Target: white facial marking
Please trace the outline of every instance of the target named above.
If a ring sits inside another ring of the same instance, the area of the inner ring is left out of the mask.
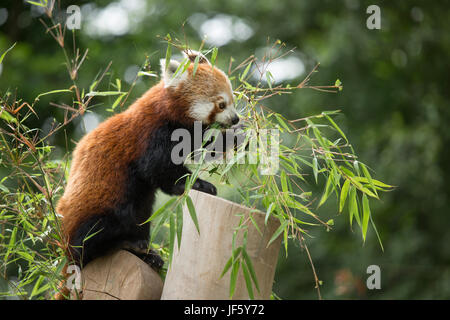
[[[227,108],[230,103],[228,96],[225,92],[223,92],[219,94],[220,98],[221,96],[225,102],[227,106]]]
[[[193,119],[206,123],[211,113],[214,108],[214,104],[212,102],[206,101],[197,101],[192,104],[192,105],[190,109],[190,114]]]
[[[220,123],[228,125],[232,123],[231,122],[234,116],[238,114],[233,106],[229,106],[221,112],[217,114],[215,120]]]

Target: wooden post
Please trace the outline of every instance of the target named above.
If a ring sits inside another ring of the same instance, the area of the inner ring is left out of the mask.
[[[177,240],[174,246],[173,260],[166,277],[161,299],[196,299],[200,300],[219,299],[229,299],[230,270],[220,279],[221,274],[232,252],[232,238],[234,230],[239,224],[240,217],[236,214],[244,214],[248,228],[247,251],[252,261],[259,284],[260,292],[253,290],[256,299],[269,299],[271,294],[277,260],[281,242],[281,236],[267,247],[269,240],[279,226],[279,220],[270,218],[266,226],[264,222],[265,216],[262,212],[255,212],[248,208],[232,202],[207,194],[192,190],[190,194],[195,207],[200,229],[199,235],[187,209],[184,208],[181,245],[178,251]],[[242,272],[240,269],[233,299],[249,299],[248,292]],[[261,231],[261,236],[248,217],[250,213]],[[239,232],[236,243],[238,247],[242,244],[243,232]]]
[[[162,280],[158,274],[149,266],[139,258],[130,252],[123,250],[119,250],[105,256],[98,258],[91,262],[82,269],[83,289],[82,296],[83,300],[160,300],[163,284]]]

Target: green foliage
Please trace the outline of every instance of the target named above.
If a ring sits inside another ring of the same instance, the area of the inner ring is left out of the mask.
[[[257,208],[266,213],[266,223],[269,217],[277,218],[280,222],[280,226],[271,237],[269,245],[280,236],[283,236],[286,256],[288,252],[288,239],[294,239],[306,246],[304,235],[308,235],[308,226],[323,226],[327,231],[331,229],[332,223],[324,222],[315,211],[311,191],[305,191],[309,186],[307,180],[312,171],[317,184],[323,175],[326,183],[317,208],[324,204],[333,193],[339,202],[339,211],[343,210],[348,191],[350,189],[349,222],[351,227],[354,216],[357,220],[363,240],[365,242],[370,221],[377,232],[370,213],[369,197],[379,200],[378,192],[388,191],[393,187],[372,178],[366,166],[358,161],[352,146],[343,132],[332,118],[339,111],[327,111],[315,116],[311,116],[300,119],[288,120],[282,115],[263,106],[267,98],[276,99],[277,95],[287,94],[294,90],[305,89],[301,84],[293,88],[268,85],[266,89],[261,82],[253,84],[251,78],[257,72],[265,75],[266,70],[251,69],[252,65],[263,65],[267,68],[278,56],[274,56],[267,60],[259,61],[255,58],[250,59],[234,68],[235,72],[244,71],[236,77],[240,81],[235,88],[235,104],[240,106],[246,134],[246,139],[230,157],[223,155],[228,160],[221,164],[203,162],[209,150],[202,148],[202,159],[193,168],[193,173],[188,177],[184,194],[176,202],[171,199],[158,209],[149,220],[165,212],[165,219],[169,224],[169,256],[173,253],[176,229],[183,227],[177,216],[176,203],[186,203],[191,217],[199,233],[201,233],[192,201],[187,193],[201,172],[219,176],[221,181],[241,194],[240,202],[251,208]],[[250,297],[254,297],[252,283],[258,288],[256,277],[250,277],[253,269],[244,246],[235,247],[234,241],[239,231],[245,227],[241,218],[241,223],[236,229],[233,240],[233,251],[230,259],[224,268],[223,275],[231,268],[230,279],[230,298],[233,294],[239,270],[242,269]],[[326,88],[339,91],[342,87],[340,81]],[[280,49],[284,44],[277,42],[271,47],[283,54]],[[257,141],[257,148],[248,148],[250,141]],[[168,47],[181,45],[173,44],[168,36]],[[263,131],[276,128],[276,133]],[[211,137],[204,137],[205,144]],[[276,149],[276,153],[272,156],[272,149]],[[312,90],[318,87],[307,86]],[[280,133],[284,138],[277,138]],[[244,231],[244,242],[247,237]],[[247,258],[242,261],[238,257]],[[250,159],[257,159],[253,163]]]
[[[317,184],[319,174],[326,177],[326,185],[318,207],[325,203],[333,191],[339,199],[339,189],[350,188],[350,226],[355,215],[362,232],[362,237],[365,242],[370,214],[368,196],[378,199],[377,191],[385,191],[389,186],[371,178],[366,166],[357,162],[352,148],[343,132],[331,118],[337,112],[324,112],[320,115],[294,120],[288,120],[278,113],[262,106],[262,101],[274,96],[285,94],[297,89],[304,89],[305,80],[295,87],[272,86],[273,77],[267,70],[251,69],[252,64],[269,66],[277,57],[269,56],[269,61],[259,61],[255,58],[247,59],[235,68],[234,72],[244,71],[237,77],[240,81],[235,89],[236,105],[242,105],[241,111],[246,128],[247,140],[225,164],[220,165],[204,163],[207,149],[203,147],[200,163],[186,179],[185,192],[180,197],[170,199],[158,209],[145,223],[159,219],[156,232],[164,225],[168,225],[169,238],[167,250],[170,265],[176,238],[179,247],[182,234],[182,206],[186,205],[191,218],[200,234],[196,212],[189,192],[201,172],[208,171],[220,176],[220,180],[234,187],[241,194],[243,203],[250,207],[259,208],[266,212],[266,222],[270,215],[280,220],[280,226],[270,239],[269,245],[282,234],[286,255],[288,250],[288,238],[296,239],[305,245],[303,235],[308,234],[304,226],[322,225],[329,231],[331,224],[323,222],[311,208],[310,192],[304,192],[305,167],[311,167]],[[40,172],[34,176],[26,174],[37,188],[38,195],[45,195],[50,207],[44,212],[51,212],[52,221],[43,217],[48,232],[55,240],[54,244],[64,244],[62,239],[58,238],[60,227],[54,208],[55,195],[61,190],[60,185],[51,183],[55,178],[44,168],[51,160],[35,154],[40,148],[45,148],[50,156],[51,148],[44,139],[38,141],[26,136],[31,132],[18,117],[18,110],[7,106],[10,96],[6,96],[2,110],[3,118],[12,131],[2,131],[3,142],[10,155],[6,168],[21,171],[24,163],[12,155],[21,150],[10,146],[20,141],[27,146],[32,157],[27,166],[39,168]],[[71,119],[84,113],[92,98],[118,96],[109,110],[114,112],[116,107],[129,92],[122,92],[120,79],[115,80],[116,91],[97,91],[104,74],[93,81],[86,95],[84,89],[80,95],[76,84],[69,89],[60,89],[38,94],[32,105],[24,103],[29,109],[25,119],[34,111],[33,107],[42,96],[72,92],[79,108],[65,108],[73,113]],[[231,261],[225,266],[224,273],[230,268],[230,297],[233,296],[239,270],[242,270],[250,298],[254,298],[253,287],[259,288],[253,267],[245,246],[247,230],[244,231],[244,245],[236,247],[235,240],[238,232],[245,227],[242,219],[234,234]],[[14,226],[4,258],[4,269],[9,263],[17,261],[10,259],[12,252],[27,260],[29,264],[36,263],[33,256],[25,251],[16,250],[25,236],[17,237],[17,230],[24,222],[29,228],[35,221],[8,219],[8,223]],[[40,275],[37,279],[32,277],[35,285],[31,293],[30,298],[56,287],[52,281],[41,288],[45,279]],[[260,81],[253,85],[251,78],[256,70],[267,76],[268,88],[263,87]],[[341,136],[333,142],[322,131],[329,129],[336,131]],[[172,41],[169,34],[166,38],[168,45],[166,52],[166,68],[171,56]],[[175,73],[186,72],[186,58]],[[246,146],[255,140],[259,147],[247,151]],[[46,262],[57,259],[57,252],[49,253]],[[33,190],[22,190],[19,195],[29,194],[31,198],[35,197]],[[277,42],[270,48],[279,51],[284,44]],[[193,68],[193,76],[199,64],[199,56],[196,57]],[[68,66],[70,77],[79,65]],[[357,207],[360,196],[363,202],[362,213]],[[59,183],[67,174],[63,171],[59,171]],[[327,88],[340,90],[341,82]],[[44,187],[34,180],[41,176]],[[267,134],[265,130],[276,127],[276,133],[272,130]],[[280,133],[285,135],[285,141],[278,138]],[[13,138],[7,143],[4,134]],[[216,57],[218,52],[216,48],[211,51]],[[61,126],[65,126],[70,120],[65,120]],[[17,113],[16,119],[9,113]],[[11,123],[16,123],[16,128],[11,127]],[[256,163],[247,161],[256,158]],[[252,183],[241,183],[243,179]],[[212,137],[205,137],[205,143]],[[9,188],[2,188],[9,194]],[[360,165],[364,174],[360,175]],[[325,118],[327,123],[320,123]],[[271,155],[276,147],[276,154]],[[317,87],[307,86],[313,90]],[[13,174],[6,177],[11,179]],[[21,183],[28,183],[27,179]]]
[[[190,40],[190,47],[199,48],[203,35],[200,28],[204,20],[224,16],[243,20],[255,33],[244,42],[235,38],[220,48],[220,56],[209,55],[211,62],[224,70],[228,70],[227,56],[241,62],[252,53],[259,58],[267,39],[281,39],[290,47],[296,47],[294,55],[302,60],[306,71],[313,69],[318,60],[322,63],[320,73],[315,74],[310,83],[345,83],[345,89],[336,94],[324,94],[314,90],[302,90],[266,100],[265,105],[289,119],[320,114],[324,110],[343,110],[331,117],[347,135],[340,143],[351,141],[361,160],[367,164],[370,174],[377,173],[377,179],[395,184],[399,189],[384,196],[375,188],[382,201],[376,201],[369,195],[370,214],[365,243],[361,247],[362,231],[357,219],[364,221],[362,192],[342,176],[340,189],[333,189],[324,203],[319,207],[330,173],[323,171],[323,158],[307,159],[309,172],[304,177],[310,188],[305,192],[313,202],[309,208],[324,221],[334,221],[333,232],[321,232],[325,226],[311,229],[308,244],[321,280],[322,295],[327,298],[415,299],[450,298],[449,282],[450,276],[447,226],[449,222],[448,209],[450,205],[448,180],[450,153],[446,147],[450,139],[448,124],[449,81],[444,59],[450,49],[449,22],[442,2],[381,2],[382,30],[369,30],[365,27],[366,9],[373,2],[287,1],[282,4],[271,1],[189,2],[188,6],[174,0],[146,1],[145,19],[139,21],[129,16],[134,29],[124,35],[92,36],[87,30],[87,19],[82,20],[82,29],[76,32],[76,47],[89,49],[89,59],[82,59],[86,52],[74,49],[71,31],[65,33],[66,53],[56,50],[52,34],[56,35],[56,29],[49,30],[39,21],[40,17],[48,23],[48,15],[30,9],[31,5],[22,1],[6,0],[1,4],[8,9],[8,19],[0,28],[0,55],[17,42],[3,60],[0,82],[2,97],[8,92],[23,99],[10,110],[0,113],[2,129],[21,120],[29,106],[24,105],[18,115],[12,111],[21,106],[24,101],[33,102],[36,96],[51,89],[71,88],[74,78],[78,89],[72,88],[72,93],[45,95],[32,107],[40,117],[30,114],[26,120],[27,127],[41,130],[42,138],[47,135],[48,124],[64,123],[72,114],[65,106],[74,106],[81,114],[48,138],[53,159],[64,159],[64,154],[72,150],[84,131],[79,119],[88,111],[102,118],[122,110],[154,83],[155,68],[166,49],[166,42],[157,41],[156,35],[164,35],[173,30]],[[316,297],[304,250],[298,250],[296,242],[289,240],[289,259],[280,258],[274,289],[277,294],[273,297],[311,299]],[[383,290],[359,290],[366,277],[366,267],[374,263],[381,266]],[[130,91],[126,96],[92,97],[86,111],[76,96],[88,91]],[[145,55],[146,61],[136,82],[122,81],[122,88],[117,88],[116,79],[121,79],[129,67],[141,64]],[[11,172],[0,163],[0,190],[16,192],[16,180],[4,179]],[[318,127],[328,139],[330,134],[343,137],[325,118],[316,119],[327,128]],[[10,264],[1,274],[9,280],[17,276],[18,268]],[[220,192],[236,202],[242,199],[225,186]],[[105,69],[109,70],[96,90],[90,89]],[[375,182],[369,179],[360,183],[373,193]],[[349,232],[350,206],[361,214],[352,216],[352,232]],[[95,1],[95,10],[108,6],[111,1]],[[383,254],[375,238],[378,232],[386,247]],[[155,218],[153,229],[169,229]],[[78,68],[70,68],[72,59],[84,63]],[[61,0],[61,10],[74,2]],[[0,279],[0,291],[10,290]],[[156,234],[153,238],[154,244],[161,243],[165,245]],[[360,177],[367,177],[359,161]],[[82,6],[94,2],[82,0],[76,3]],[[269,205],[267,217],[272,216],[274,208]],[[4,164],[8,155],[1,152],[1,159]],[[64,75],[65,69],[72,72],[70,78]],[[373,229],[372,218],[377,222],[377,231]],[[166,201],[160,196],[158,205]],[[339,211],[348,217],[339,217]],[[180,23],[186,21],[181,31]],[[9,231],[2,236],[9,238]]]
[[[4,277],[0,282],[4,284],[0,296],[12,294],[23,299],[30,299],[49,298],[49,293],[55,291],[63,263],[61,260],[62,252],[58,245],[62,241],[58,231],[59,219],[54,209],[54,195],[61,192],[61,183],[67,163],[51,159],[52,148],[44,143],[31,140],[35,135],[35,131],[28,128],[17,118],[2,118],[15,136],[11,137],[7,131],[0,129],[0,136],[1,166],[11,172],[1,180],[0,197],[0,260],[0,269],[3,275],[9,270],[14,270],[13,276],[18,280],[6,282]],[[1,100],[2,106],[5,101]]]

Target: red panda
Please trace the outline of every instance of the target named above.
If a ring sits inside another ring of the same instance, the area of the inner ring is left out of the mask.
[[[82,267],[94,259],[115,248],[126,248],[138,254],[146,254],[150,264],[157,269],[162,266],[162,259],[153,252],[147,252],[150,229],[148,224],[140,225],[150,217],[157,188],[170,195],[179,195],[184,192],[185,178],[180,178],[191,172],[182,164],[175,165],[171,160],[171,150],[176,142],[171,142],[171,134],[175,129],[182,128],[191,130],[195,120],[207,125],[217,122],[225,127],[239,123],[239,119],[233,103],[233,95],[231,83],[223,71],[214,66],[200,53],[188,50],[184,54],[193,62],[199,54],[198,66],[194,75],[194,63],[190,64],[185,72],[175,73],[181,63],[171,59],[166,69],[165,59],[161,60],[161,81],[151,88],[125,111],[111,117],[81,139],[75,148],[67,185],[64,193],[57,205],[57,211],[62,217],[62,228],[67,246],[66,250],[69,260]],[[198,178],[192,188],[215,195],[217,190],[214,185]]]

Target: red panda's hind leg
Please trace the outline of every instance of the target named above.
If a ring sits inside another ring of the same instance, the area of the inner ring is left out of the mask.
[[[149,227],[147,224],[143,226],[137,225],[134,217],[120,216],[121,215],[110,212],[102,215],[95,215],[81,224],[72,237],[70,243],[71,258],[75,264],[83,267],[96,258],[106,254],[108,251],[124,248],[139,254],[146,253],[149,236]],[[122,215],[133,210],[122,210]],[[123,244],[128,242],[128,248]]]
[[[151,267],[156,271],[158,271],[164,266],[164,262],[157,252],[154,250],[148,249],[148,241],[144,240],[131,241],[127,240],[122,243],[121,248],[129,251],[137,256]]]
[[[160,255],[154,250],[150,249],[152,250],[150,250],[144,254],[137,254],[138,257],[146,263],[153,269],[157,272],[159,272],[162,268],[164,264],[164,262]]]

